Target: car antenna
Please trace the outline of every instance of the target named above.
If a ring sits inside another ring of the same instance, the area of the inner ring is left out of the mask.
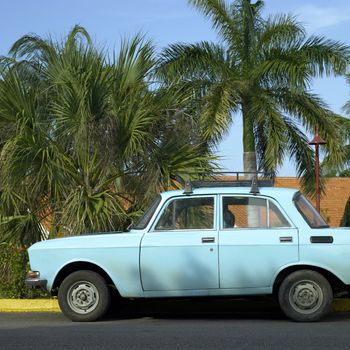
[[[185,183],[184,190],[184,194],[189,195],[193,193],[193,186],[190,180],[187,180]]]
[[[255,195],[260,193],[258,186],[258,184],[257,175],[255,174],[252,180],[251,188],[250,193]]]

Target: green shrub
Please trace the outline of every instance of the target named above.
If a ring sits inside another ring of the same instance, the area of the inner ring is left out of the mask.
[[[350,196],[346,204],[344,211],[343,216],[341,220],[340,225],[342,227],[350,227]]]
[[[0,246],[0,298],[34,298],[47,296],[44,292],[37,290],[30,290],[25,287],[24,281],[29,270],[29,266],[28,257],[26,249],[3,243]]]

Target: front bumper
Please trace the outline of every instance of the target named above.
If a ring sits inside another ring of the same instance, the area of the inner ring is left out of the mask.
[[[25,284],[27,288],[31,289],[42,288],[42,289],[46,290],[47,280],[45,279],[40,278],[40,273],[36,272],[29,272],[26,279],[25,280]]]

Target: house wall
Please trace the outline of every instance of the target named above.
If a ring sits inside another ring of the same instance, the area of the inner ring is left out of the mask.
[[[327,221],[331,227],[335,227],[339,226],[341,219],[343,215],[345,206],[347,201],[350,196],[350,178],[330,178],[326,180],[325,186],[326,188],[325,194],[321,198],[321,214]],[[275,183],[275,187],[280,187],[300,189],[300,184],[298,179],[294,177],[277,177]],[[315,205],[315,201],[312,201],[314,205]]]

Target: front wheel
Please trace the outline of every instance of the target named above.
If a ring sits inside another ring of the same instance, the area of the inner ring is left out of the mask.
[[[302,270],[291,273],[282,283],[279,290],[279,303],[282,310],[288,317],[295,321],[304,322],[310,322],[319,320],[330,312],[333,296],[332,289],[328,281],[324,276],[317,272],[309,270]]]
[[[58,296],[59,305],[62,311],[67,317],[73,321],[87,322],[91,321],[95,321],[104,316],[109,307],[111,298],[110,296],[110,292],[104,278],[95,272],[87,270],[81,270],[68,275],[63,281],[59,289]]]

